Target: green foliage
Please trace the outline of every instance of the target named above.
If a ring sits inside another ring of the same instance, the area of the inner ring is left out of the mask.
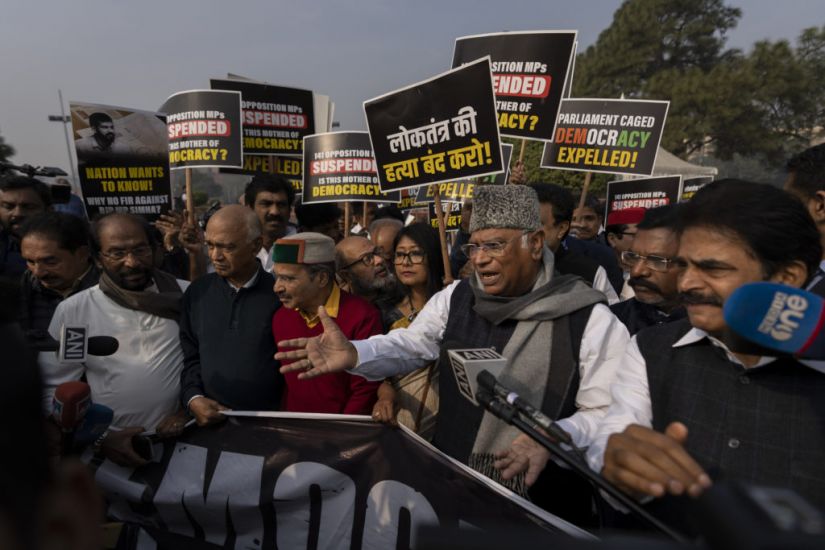
[[[209,198],[208,192],[193,190],[193,196],[192,198],[195,206],[202,206],[208,202]]]
[[[8,161],[15,153],[14,148],[6,142],[4,138],[0,135],[0,161]]]
[[[728,161],[737,155],[776,165],[794,151],[808,146],[811,140],[823,134],[822,122],[825,118],[825,26],[803,30],[794,47],[786,41],[760,41],[746,54],[736,50],[725,50],[726,35],[741,15],[741,10],[725,5],[723,0],[628,0],[616,11],[612,25],[601,33],[596,43],[577,57],[573,97],[616,97],[665,99],[671,102],[663,140],[663,147],[684,158],[700,152]]]

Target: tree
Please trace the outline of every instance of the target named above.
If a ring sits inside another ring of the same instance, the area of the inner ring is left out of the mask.
[[[601,33],[596,43],[578,56],[573,89],[574,97],[625,97],[669,100],[671,104],[663,138],[665,148],[686,159],[697,152],[710,152],[719,159],[730,160],[736,155],[776,164],[823,133],[822,123],[825,107],[825,27],[803,30],[794,48],[786,41],[759,41],[747,55],[735,49],[725,50],[726,35],[741,15],[740,9],[725,6],[723,0],[628,0],[616,11],[612,25]]]
[[[5,142],[5,139],[0,135],[0,161],[5,162],[9,160],[15,153],[15,151],[13,147]]]
[[[618,98],[622,93],[631,98],[639,95],[651,78],[663,71],[697,69],[708,72],[724,57],[723,51],[727,31],[734,28],[742,10],[725,6],[722,0],[628,0],[615,12],[613,23],[599,35],[597,42],[578,56],[573,93],[574,97],[599,97]]]

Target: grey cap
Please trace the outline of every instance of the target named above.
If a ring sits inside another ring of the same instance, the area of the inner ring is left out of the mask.
[[[482,185],[476,187],[473,199],[473,211],[469,228],[470,233],[480,230],[494,228],[507,228],[534,231],[541,227],[538,196],[530,186],[513,184],[503,185]]]

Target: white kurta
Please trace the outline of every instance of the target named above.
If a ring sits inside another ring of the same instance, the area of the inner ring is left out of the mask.
[[[582,337],[579,358],[580,383],[576,399],[577,412],[568,418],[559,420],[558,424],[571,435],[575,444],[580,447],[586,447],[596,434],[599,424],[611,402],[610,389],[616,378],[616,370],[629,341],[629,334],[624,326],[606,306],[597,303],[593,308]],[[409,327],[396,330],[353,343],[358,355],[358,365],[348,372],[360,375],[370,380],[379,380],[398,374],[410,372],[438,359],[443,334],[447,324],[452,294],[459,280],[432,296]]]
[[[98,285],[68,298],[58,305],[49,327],[49,334],[58,341],[62,325],[88,325],[88,336],[110,336],[118,339],[119,347],[116,353],[107,357],[87,356],[85,363],[60,363],[53,352],[41,352],[39,359],[44,386],[44,409],[51,413],[52,399],[56,387],[63,382],[80,379],[84,372],[91,389],[92,401],[109,407],[114,411],[112,426],[120,428],[141,426],[152,431],[163,418],[175,412],[178,406],[183,355],[180,345],[178,322],[158,316],[122,307],[103,294]],[[188,286],[188,282],[179,280],[182,291]]]

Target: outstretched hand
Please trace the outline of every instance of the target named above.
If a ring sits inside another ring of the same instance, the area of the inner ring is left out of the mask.
[[[282,341],[277,344],[280,349],[293,348],[288,351],[280,351],[273,357],[280,361],[288,360],[293,362],[281,367],[281,373],[294,372],[300,372],[298,379],[309,379],[324,374],[339,372],[356,366],[358,358],[356,349],[349,341],[334,321],[329,316],[323,306],[319,306],[318,315],[323,327],[323,334],[310,338],[300,338]]]

